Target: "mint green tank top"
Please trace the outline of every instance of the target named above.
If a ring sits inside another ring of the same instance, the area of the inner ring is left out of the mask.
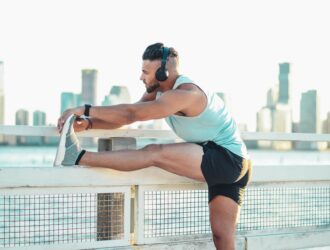
[[[249,156],[245,144],[242,139],[235,121],[225,106],[223,101],[216,93],[205,91],[203,90],[207,97],[208,102],[206,107],[203,112],[196,116],[192,117],[173,115],[165,118],[166,122],[179,137],[188,142],[195,142],[202,143],[200,142],[212,141],[219,145],[244,158],[249,159]],[[199,87],[201,86],[196,85],[192,80],[185,76],[180,75],[177,79],[173,87],[175,89],[185,83],[192,83]],[[157,98],[161,97],[161,92],[157,92]]]

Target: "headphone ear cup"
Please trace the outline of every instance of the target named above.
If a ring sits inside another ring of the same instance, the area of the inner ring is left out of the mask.
[[[157,80],[160,81],[166,81],[168,78],[168,71],[164,68],[166,67],[162,67],[158,68],[155,75]]]
[[[167,69],[166,68],[166,61],[169,55],[169,48],[165,47],[162,48],[163,52],[161,63],[161,65],[157,70],[155,74],[156,79],[159,81],[166,81],[168,78],[168,74],[169,74]]]

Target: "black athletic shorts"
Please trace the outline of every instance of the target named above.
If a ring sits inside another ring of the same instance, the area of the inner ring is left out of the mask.
[[[203,143],[196,143],[203,147],[204,154],[202,159],[201,170],[208,185],[209,193],[209,203],[215,196],[222,195],[230,198],[240,205],[242,204],[243,196],[246,187],[251,177],[251,161],[243,158],[233,153],[229,150],[211,141]]]

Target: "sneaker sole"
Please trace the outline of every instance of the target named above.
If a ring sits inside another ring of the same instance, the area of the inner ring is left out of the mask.
[[[73,115],[73,114],[69,116],[64,125],[62,131],[60,138],[60,141],[57,150],[55,158],[53,165],[55,167],[59,167],[63,165],[61,164],[64,158],[65,153],[65,149],[66,135],[70,127],[70,121]]]

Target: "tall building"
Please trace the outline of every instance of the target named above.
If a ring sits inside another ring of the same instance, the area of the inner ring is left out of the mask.
[[[272,130],[272,114],[273,110],[267,107],[263,107],[257,114],[257,126],[256,131],[259,132],[271,132]],[[270,148],[272,144],[271,141],[258,141],[257,143],[258,147],[263,148]]]
[[[110,91],[110,95],[114,95],[118,96],[119,99],[121,103],[130,103],[131,101],[131,100],[128,88],[125,86],[120,86],[116,85],[112,87]]]
[[[19,109],[16,113],[16,117],[15,122],[16,125],[29,125],[29,113],[28,111],[23,109]]]
[[[324,126],[323,133],[329,133],[330,135],[330,112],[328,112],[327,115],[327,117],[325,121],[324,122]],[[328,148],[330,148],[330,142],[328,142],[327,145]]]
[[[111,89],[108,95],[104,97],[104,100],[102,101],[102,105],[105,106],[120,104],[125,103],[131,103],[131,100],[128,88],[125,86],[114,85]]]
[[[272,114],[272,132],[288,133],[292,133],[292,111],[290,106],[285,104],[277,104]],[[287,150],[292,148],[292,142],[288,141],[273,141],[272,144],[272,148],[276,150]]]
[[[318,94],[316,90],[309,90],[309,91],[302,93],[301,97],[300,106],[300,132],[307,133],[319,133],[321,128],[320,111],[320,103]]]
[[[46,113],[42,111],[38,111],[38,110],[33,112],[33,126],[45,126],[46,124]],[[43,136],[30,136],[32,137],[28,137],[27,142],[28,140],[28,144],[39,145],[41,145],[45,143],[45,137]]]
[[[21,109],[16,112],[15,123],[17,125],[29,125],[29,114],[27,110]],[[27,142],[27,137],[25,136],[17,136],[16,139],[16,143],[19,144],[26,144]]]
[[[4,123],[4,115],[5,109],[4,104],[5,106],[4,99],[4,66],[3,62],[0,61],[0,125],[3,125]],[[0,135],[0,144],[4,143],[4,139],[5,140],[3,135]]]
[[[290,85],[289,78],[290,68],[290,64],[288,63],[283,63],[279,64],[279,66],[280,71],[279,74],[279,103],[285,104],[289,104],[290,100]]]
[[[61,114],[67,109],[75,107],[80,106],[82,105],[81,98],[81,94],[75,94],[71,92],[64,92],[62,93],[61,94]]]
[[[85,104],[97,105],[97,70],[93,69],[85,69],[83,70],[82,71],[82,86],[81,101],[82,105]],[[82,138],[80,141],[82,145],[86,147],[90,146],[94,146],[96,144],[96,140],[93,138]]]
[[[279,84],[275,86],[268,90],[267,95],[267,105],[266,107],[270,110],[263,113],[263,120],[267,120],[269,122],[265,117],[269,117],[269,112],[271,113],[271,132],[292,133],[292,111],[290,103],[290,81],[289,83],[290,63],[280,63],[279,66]],[[271,144],[273,149],[278,150],[287,150],[292,148],[292,143],[283,141],[272,141]],[[263,124],[263,129],[269,129],[269,124]]]
[[[274,108],[278,102],[279,96],[279,85],[276,85],[274,86],[268,90],[267,95],[267,107],[272,108]]]
[[[280,65],[279,80],[279,84],[274,86],[267,91],[267,103],[265,107],[260,110],[257,114],[257,132],[269,132],[292,133],[292,112],[289,99],[289,63],[284,63]],[[276,150],[286,150],[292,148],[292,143],[283,141],[259,141],[258,146],[262,148],[267,148],[271,147]]]
[[[46,124],[46,113],[42,111],[37,110],[33,112],[33,126],[45,126]]]
[[[272,130],[272,111],[271,109],[267,107],[263,107],[257,114],[257,132],[271,132]]]
[[[318,94],[316,90],[310,90],[301,94],[301,98],[300,105],[300,119],[299,132],[304,133],[320,133],[322,128],[320,116],[320,103]],[[320,149],[321,144],[317,142],[300,142],[297,144],[297,148],[302,149]]]
[[[97,103],[97,70],[93,69],[86,69],[82,70],[82,91],[81,98],[82,104],[87,104],[96,105]]]

